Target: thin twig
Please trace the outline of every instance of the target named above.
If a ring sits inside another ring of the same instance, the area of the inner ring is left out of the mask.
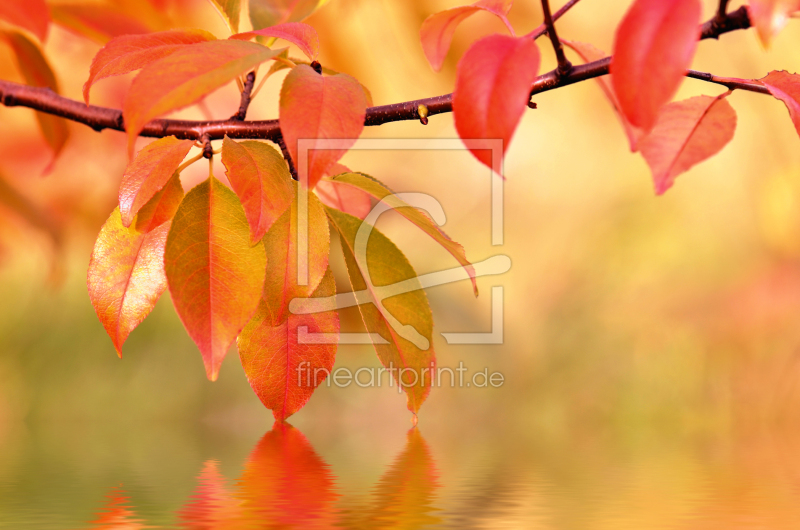
[[[256,76],[255,71],[252,71],[247,74],[241,95],[240,105],[237,113],[231,116],[230,120],[242,121],[244,120],[251,101],[251,96],[255,81]]]
[[[284,158],[289,168],[292,177],[295,181],[299,180],[297,171],[282,135],[280,135],[276,140],[281,149]]]
[[[570,0],[563,6],[553,14],[552,18],[553,22],[558,20],[576,4],[581,0]],[[535,40],[547,33],[547,25],[543,23],[527,35],[531,38]]]
[[[568,74],[572,67],[571,62],[566,58],[562,43],[558,37],[553,18],[550,11],[549,0],[541,0],[541,2],[548,34],[558,62],[557,73],[562,76]]]
[[[730,0],[719,0],[718,10],[717,13],[717,17],[722,18],[726,16],[727,12],[727,8],[729,1]]]

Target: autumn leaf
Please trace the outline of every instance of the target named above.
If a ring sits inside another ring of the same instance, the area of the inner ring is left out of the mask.
[[[50,5],[53,21],[79,36],[85,37],[99,43],[104,44],[113,38],[125,35],[141,34],[151,32],[152,28],[143,22],[109,5],[82,3],[71,4],[55,3]]]
[[[736,113],[726,99],[729,92],[717,97],[700,96],[669,104],[664,107],[655,125],[648,135],[642,138],[639,145],[641,152],[652,172],[656,192],[659,196],[672,186],[675,178],[695,165],[719,152],[733,137],[737,120]]]
[[[319,53],[319,39],[316,30],[312,27],[306,24],[294,22],[288,22],[286,23],[277,25],[254,31],[234,35],[230,37],[231,39],[242,40],[248,40],[257,36],[282,39],[292,43],[299,47],[302,52],[312,61],[316,60]]]
[[[55,92],[59,93],[59,86],[50,65],[37,44],[21,33],[10,31],[0,31],[0,35],[11,47],[14,52],[18,67],[28,85],[49,88]],[[36,112],[36,118],[45,140],[53,151],[53,156],[45,172],[48,172],[69,138],[69,131],[66,121],[59,117],[41,112]]]
[[[353,216],[363,220],[372,209],[372,203],[369,194],[351,186],[336,182],[332,179],[327,177],[320,180],[314,190],[322,203],[327,206],[338,209]],[[341,164],[335,163],[328,170],[327,174],[332,176],[352,172],[346,167]]]
[[[46,39],[50,20],[49,10],[44,0],[6,0],[0,3],[0,20],[3,20],[28,31],[35,35],[42,43]]]
[[[530,88],[538,72],[540,59],[539,50],[531,38],[518,38],[495,34],[475,42],[467,51],[459,62],[453,99],[453,109],[455,125],[459,135],[463,140],[482,139],[503,139],[502,149],[505,153],[530,98]],[[470,150],[477,159],[499,174],[501,169],[492,165],[492,153],[488,148],[480,149],[471,146]]]
[[[209,0],[211,4],[215,7],[225,23],[233,34],[238,32],[241,7],[241,0]]]
[[[698,26],[701,14],[700,0],[636,0],[628,11],[617,29],[614,43],[612,60],[610,65],[611,81],[622,113],[631,124],[647,131],[654,126],[660,110],[676,93],[692,61],[699,38]]]
[[[367,103],[362,87],[355,79],[345,74],[326,77],[316,73],[310,66],[298,65],[286,76],[281,90],[279,116],[280,125],[287,148],[300,174],[303,183],[303,169],[307,167],[308,188],[312,189],[332,164],[338,161],[355,142],[363,129]],[[299,139],[340,140],[339,147],[332,149],[309,149],[305,161],[300,158]]]
[[[138,35],[125,35],[117,37],[108,42],[94,57],[91,64],[89,77],[83,87],[84,100],[88,103],[90,89],[95,82],[108,77],[122,75],[140,69],[157,60],[172,54],[186,45],[215,40],[213,35],[203,30],[197,29],[184,29],[167,31]]]
[[[97,239],[91,256],[87,278],[89,297],[101,322],[109,335],[120,357],[122,353],[122,346],[129,335],[148,315],[167,286],[163,263],[165,246],[172,218],[183,196],[179,178],[175,175],[142,209],[134,224],[129,227],[124,226],[119,209],[115,209],[104,225]]]
[[[393,191],[374,178],[360,173],[345,173],[332,178],[331,182],[352,187],[367,193],[379,201],[383,201],[389,206],[407,219],[431,237],[453,256],[464,268],[472,282],[475,295],[478,295],[475,271],[471,263],[467,260],[463,246],[453,240],[427,215],[420,209],[409,206],[406,202],[395,196]]]
[[[284,69],[292,68],[293,67],[283,61],[275,61],[271,66],[267,76],[271,76],[273,74]],[[359,82],[366,98],[368,108],[374,106],[374,104],[371,92],[367,87]],[[281,56],[297,65],[301,64],[310,65],[312,62],[296,58],[289,57],[287,52]],[[342,73],[327,66],[321,65],[322,73],[331,76]]]
[[[770,92],[774,97],[782,101],[786,106],[789,112],[790,116],[799,135],[800,135],[800,75],[796,74],[791,74],[784,71],[773,71],[763,78],[759,80]]]
[[[357,244],[357,235],[362,222],[356,218],[334,209],[326,208],[327,215],[339,233],[349,277],[365,327],[369,333],[380,335],[385,343],[373,343],[382,364],[390,370],[394,379],[406,394],[408,410],[416,414],[430,392],[436,363],[432,343],[433,320],[426,296],[413,269],[404,255],[392,242],[376,229],[372,228],[366,249]],[[399,287],[408,287],[400,290],[401,294],[395,294]],[[369,284],[365,280],[365,276],[370,279]]]
[[[480,11],[484,11],[496,15],[506,26],[514,36],[514,30],[506,17],[514,0],[481,0],[471,5],[456,7],[431,15],[423,22],[420,31],[420,37],[423,49],[427,59],[434,71],[440,71],[450,47],[454,34],[459,24],[472,15]]]
[[[334,310],[311,314],[294,315],[286,312],[283,307],[277,308],[262,302],[255,316],[244,329],[237,340],[241,362],[251,386],[265,407],[272,410],[276,421],[283,421],[302,408],[306,404],[317,387],[322,384],[334,365],[339,329],[338,313]],[[336,288],[332,272],[329,268],[311,298],[336,296]],[[325,334],[327,340],[318,341],[306,334]]]
[[[119,193],[119,199],[120,211],[123,225],[128,227],[137,213],[171,178],[194,144],[191,140],[179,140],[172,136],[168,136],[154,141],[140,150],[136,157],[128,166],[123,175]]]
[[[282,50],[272,50],[258,44],[233,40],[216,40],[187,46],[144,67],[133,81],[125,101],[123,113],[128,137],[129,152],[132,152],[134,141],[146,123],[156,117],[191,105],[212,91],[235,79],[238,75],[279,54]]]
[[[258,30],[284,23],[291,22],[299,22],[303,20],[313,13],[316,9],[326,3],[328,0],[249,0],[249,15],[254,30]]]
[[[621,111],[619,103],[612,87],[610,81],[607,77],[603,76],[595,78],[603,92],[611,104],[621,123],[628,139],[631,152],[637,151],[637,144],[639,139],[643,133],[639,128],[632,125]],[[590,44],[562,39],[561,42],[576,52],[584,63],[590,63],[607,57],[606,53]]]
[[[231,344],[256,311],[265,277],[266,257],[263,244],[250,245],[248,225],[244,210],[235,194],[216,179],[211,177],[188,193],[178,209],[167,238],[164,265],[170,291],[176,310],[189,334],[200,349],[209,380],[216,380],[221,363]]]
[[[800,10],[800,0],[750,0],[748,13],[751,21],[756,30],[761,41],[765,47],[769,47],[773,38],[778,35],[783,28],[787,25],[793,12]]]

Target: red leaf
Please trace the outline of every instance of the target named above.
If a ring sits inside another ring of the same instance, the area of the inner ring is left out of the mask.
[[[96,241],[89,265],[87,283],[90,299],[101,322],[112,340],[119,356],[122,356],[122,346],[130,333],[146,318],[167,286],[163,265],[165,244],[170,226],[169,221],[174,214],[184,194],[176,175],[165,188],[154,197],[142,210],[135,225],[127,229],[122,223],[119,209],[115,209],[103,227]]]
[[[621,112],[619,103],[608,78],[606,76],[595,78],[607,98],[611,104],[624,128],[632,152],[637,151],[637,142],[644,132],[632,125]],[[562,42],[578,54],[584,63],[593,62],[607,57],[606,53],[590,44],[580,42],[561,39]]]
[[[322,5],[327,0],[249,0],[249,15],[253,28],[257,30],[289,22],[299,22],[303,20],[313,13],[316,9]]]
[[[770,93],[785,104],[789,112],[790,116],[799,135],[800,135],[800,75],[796,74],[791,74],[784,71],[773,71],[759,81],[769,89]]]
[[[266,408],[272,409],[276,421],[283,421],[299,410],[306,404],[317,387],[322,383],[333,368],[337,346],[336,341],[320,342],[305,337],[305,334],[325,334],[333,339],[339,335],[339,314],[334,310],[311,314],[296,315],[284,312],[284,308],[271,307],[262,302],[256,315],[241,333],[237,343],[242,364],[251,386]],[[312,297],[332,297],[337,293],[332,271],[328,270]]]
[[[790,19],[790,15],[796,11],[800,10],[800,0],[750,0],[749,11],[750,20],[757,31],[759,38],[765,47],[769,47],[772,39],[786,26]]]
[[[256,36],[279,38],[297,45],[309,59],[313,61],[317,59],[319,52],[319,39],[316,30],[307,24],[294,22],[289,22],[259,30],[237,34],[230,37],[231,39],[242,40],[248,40]]]
[[[125,170],[120,187],[119,196],[120,211],[123,225],[128,227],[139,210],[143,206],[169,181],[194,144],[191,140],[178,140],[173,135],[152,142],[143,148]]]
[[[216,380],[221,363],[231,344],[257,309],[265,277],[266,257],[263,244],[250,245],[248,226],[244,211],[235,194],[216,179],[211,177],[188,193],[178,209],[167,239],[164,261],[166,275],[175,308],[189,334],[200,349],[209,379]]]
[[[672,186],[676,177],[692,167],[717,153],[733,138],[737,119],[735,112],[725,98],[729,92],[717,97],[700,96],[669,104],[664,107],[655,125],[649,134],[640,140],[639,148],[652,171],[656,193],[660,195]]]
[[[6,0],[0,3],[0,19],[4,20],[12,24],[31,32],[42,42],[46,39],[50,17],[48,8],[44,0]]]
[[[420,30],[420,36],[424,53],[434,71],[440,70],[450,47],[456,29],[462,21],[479,11],[485,11],[496,15],[508,28],[513,36],[514,32],[507,18],[508,13],[514,0],[481,0],[471,5],[452,8],[429,16],[423,23]]]
[[[370,195],[363,191],[354,187],[337,182],[329,178],[324,178],[317,183],[315,190],[321,202],[326,205],[344,212],[363,220],[371,210],[372,206]],[[350,171],[346,166],[336,163],[331,166],[328,171],[328,176],[332,177],[340,174],[349,173]]]
[[[503,154],[507,149],[510,141],[529,100],[530,88],[538,72],[540,58],[538,48],[531,38],[518,38],[495,34],[479,40],[469,48],[459,63],[453,100],[453,110],[456,129],[462,139],[503,139]],[[471,152],[482,162],[499,173],[499,169],[492,166],[491,150],[470,148]]]
[[[125,102],[123,114],[128,136],[129,152],[132,152],[134,141],[146,123],[156,117],[193,104],[212,91],[235,79],[238,75],[279,54],[282,50],[272,50],[258,44],[232,40],[216,40],[187,46],[144,67],[133,81]]]
[[[93,84],[98,80],[131,72],[140,69],[157,60],[172,54],[186,45],[215,40],[213,35],[203,30],[195,29],[172,30],[141,35],[126,35],[114,38],[105,45],[94,57],[91,64],[89,77],[83,87],[84,100],[88,103],[90,90]]]
[[[302,178],[303,167],[308,169],[308,186],[311,190],[332,164],[340,159],[355,142],[363,129],[367,103],[362,87],[355,79],[345,74],[339,74],[327,77],[317,74],[309,65],[297,65],[286,77],[282,87],[280,101],[280,125],[287,148]],[[306,160],[300,160],[298,143],[299,139],[342,139],[342,147],[335,149],[309,149]]]
[[[647,131],[655,124],[659,111],[676,93],[693,58],[699,37],[698,26],[701,14],[700,0],[636,0],[617,29],[610,68],[612,84],[622,112],[631,124]]]
[[[226,136],[223,141],[222,161],[227,170],[227,177],[243,205],[250,226],[251,244],[261,240],[266,232],[291,204],[294,194],[291,175],[281,153],[264,143],[255,141],[235,142]]]
[[[126,35],[149,33],[153,29],[143,22],[132,17],[108,5],[98,4],[61,4],[57,3],[50,6],[52,17],[54,21],[77,35],[88,38],[102,44],[115,37]]]

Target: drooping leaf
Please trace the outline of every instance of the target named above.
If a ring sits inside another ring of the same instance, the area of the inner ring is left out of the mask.
[[[453,256],[464,268],[472,281],[474,291],[476,296],[478,295],[475,270],[472,265],[466,257],[463,246],[453,240],[427,215],[421,210],[410,206],[402,200],[395,196],[394,192],[373,177],[359,173],[345,173],[332,178],[332,182],[347,185],[367,193],[379,201],[383,201],[431,237]]]
[[[362,224],[360,220],[337,210],[326,207],[326,212],[339,233],[349,277],[365,327],[369,333],[380,335],[385,343],[375,343],[374,347],[382,364],[390,370],[395,381],[407,395],[407,409],[416,414],[430,392],[436,363],[432,342],[433,319],[426,296],[413,269],[401,251],[387,238],[373,227],[366,245],[357,235]]]
[[[150,33],[153,29],[141,20],[133,17],[107,4],[87,3],[64,4],[57,3],[50,5],[52,20],[70,31],[80,36],[88,38],[103,45],[117,36]]]
[[[237,34],[230,37],[231,39],[242,40],[248,40],[257,36],[277,38],[285,40],[294,44],[312,61],[317,59],[319,52],[319,39],[316,30],[307,24],[295,22],[288,22],[258,30]]]
[[[0,35],[11,47],[14,52],[19,69],[28,85],[49,88],[55,92],[59,93],[59,86],[51,68],[38,45],[21,33],[13,31],[0,31]],[[53,151],[53,156],[48,169],[58,156],[69,138],[69,131],[65,119],[41,112],[36,112],[37,121],[45,139]]]
[[[695,165],[719,152],[733,137],[737,120],[736,113],[726,99],[729,92],[717,97],[700,96],[668,104],[663,108],[655,125],[648,135],[642,138],[639,144],[640,150],[652,171],[655,189],[658,195],[662,194],[673,185],[675,178]]]
[[[89,77],[83,88],[84,99],[88,104],[90,89],[95,82],[105,78],[125,74],[140,69],[157,60],[172,54],[186,45],[215,40],[213,35],[203,30],[197,29],[174,30],[138,35],[125,35],[117,37],[108,42],[94,57],[91,64]]]
[[[251,242],[254,243],[260,240],[280,215],[291,205],[294,195],[291,175],[281,154],[276,150],[265,143],[255,141],[235,142],[226,136],[223,141],[222,162],[227,170],[227,177],[243,206],[250,226]]]
[[[471,5],[456,7],[431,15],[423,22],[420,31],[420,37],[423,49],[427,59],[434,71],[440,70],[450,47],[454,34],[459,24],[467,18],[479,11],[489,12],[497,16],[508,28],[513,36],[514,32],[507,18],[508,13],[514,0],[481,0]]]
[[[530,87],[538,72],[540,59],[539,50],[531,38],[518,38],[495,34],[475,42],[467,51],[459,62],[453,100],[453,109],[455,125],[459,135],[463,140],[480,139],[503,139],[502,149],[505,153],[529,100]],[[493,167],[491,150],[471,148],[470,150],[477,159],[499,174],[499,167]]]
[[[273,50],[254,43],[232,40],[216,40],[187,46],[144,67],[133,81],[125,101],[123,113],[128,135],[129,153],[133,148],[133,142],[148,121],[163,114],[191,105],[212,91],[235,79],[238,75],[279,54],[281,50]]]
[[[183,196],[180,180],[176,176],[142,209],[136,223],[127,228],[123,225],[119,209],[115,209],[101,230],[91,256],[87,278],[89,297],[101,322],[109,335],[120,357],[122,353],[122,346],[129,335],[148,315],[167,286],[164,270],[164,251],[171,220]]]
[[[323,204],[330,207],[338,209],[353,216],[363,220],[368,214],[372,208],[372,203],[369,194],[363,191],[348,185],[336,182],[330,178],[323,178],[317,184],[315,191]],[[341,164],[335,163],[328,169],[328,176],[334,176],[352,172],[346,167]]]
[[[171,178],[194,144],[191,140],[179,140],[172,135],[152,142],[139,151],[135,159],[128,165],[122,178],[119,194],[120,211],[123,225],[128,227],[137,213]]]
[[[166,276],[175,308],[189,334],[201,351],[208,377],[211,381],[216,380],[221,363],[231,344],[257,309],[265,276],[266,258],[263,243],[250,246],[248,225],[244,211],[236,195],[213,177],[189,191],[176,213],[167,240],[164,261]]]
[[[767,87],[772,95],[783,102],[786,106],[789,112],[790,116],[799,135],[800,135],[800,75],[796,74],[791,74],[784,71],[773,71],[759,81]]]
[[[0,19],[31,32],[34,35],[42,42],[46,39],[50,20],[49,10],[44,0],[7,0],[0,3]]]
[[[237,33],[239,30],[239,25],[241,6],[241,0],[209,0],[214,7],[215,7],[225,23],[227,24],[232,33]]]
[[[619,103],[611,85],[609,78],[603,76],[595,78],[596,80],[615,111],[622,125],[628,139],[630,148],[632,152],[637,151],[637,144],[639,139],[643,133],[639,128],[632,125],[621,111]],[[593,62],[607,57],[606,53],[591,44],[561,39],[562,42],[578,54],[584,63]]]
[[[318,8],[325,4],[327,0],[249,0],[249,15],[254,30],[258,30],[284,23],[291,22],[299,22],[303,20],[313,13]]]
[[[693,58],[698,43],[701,9],[700,0],[636,0],[626,14],[616,31],[611,66],[611,81],[622,112],[631,124],[646,131],[652,128],[661,109],[676,93]]]
[[[237,340],[242,365],[252,388],[266,407],[272,410],[276,421],[283,421],[299,410],[306,404],[317,387],[322,384],[334,365],[337,343],[333,341],[319,341],[307,337],[307,334],[325,334],[329,337],[337,337],[339,330],[338,313],[334,310],[311,314],[291,314],[262,302],[255,316],[244,329]],[[330,297],[336,295],[336,288],[332,272],[328,269],[318,287],[310,297]]]
[[[363,129],[367,103],[362,87],[355,79],[345,74],[340,74],[328,77],[317,74],[310,66],[298,65],[286,76],[281,90],[279,120],[286,146],[303,180],[303,169],[307,167],[308,187],[312,189],[333,163],[338,161],[355,142]],[[333,149],[308,149],[307,160],[300,160],[299,139],[340,140],[340,147]]]
[[[773,38],[779,34],[789,21],[791,14],[796,11],[800,11],[800,0],[750,0],[749,5],[749,14],[751,22],[756,29],[759,37],[765,47],[769,47]]]

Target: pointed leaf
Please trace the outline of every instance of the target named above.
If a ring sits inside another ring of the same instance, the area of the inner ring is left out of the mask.
[[[664,107],[656,124],[649,134],[640,141],[639,147],[652,172],[656,192],[659,196],[672,186],[676,177],[697,164],[719,152],[733,137],[737,120],[736,113],[725,98],[729,92],[717,97],[700,96],[669,104]]]
[[[129,152],[132,151],[134,140],[147,122],[156,117],[193,104],[209,93],[231,81],[241,74],[279,54],[281,50],[272,50],[258,44],[232,40],[199,43],[185,47],[144,67],[133,81],[125,101],[123,114],[128,135]]]
[[[103,47],[92,60],[89,77],[83,88],[84,99],[88,104],[90,89],[95,82],[108,77],[122,75],[140,69],[157,60],[172,54],[186,45],[215,40],[213,35],[203,30],[197,29],[185,29],[183,30],[172,30],[140,35],[125,35],[114,38]]]
[[[773,71],[759,81],[769,89],[770,93],[785,104],[789,112],[790,116],[799,135],[800,135],[800,75],[796,74],[791,74],[784,71]]]
[[[427,299],[414,270],[400,250],[387,238],[373,227],[366,249],[357,244],[357,234],[362,224],[360,220],[337,210],[326,208],[326,212],[340,235],[341,243],[352,288],[360,304],[359,309],[365,326],[368,332],[379,335],[386,342],[373,344],[382,364],[390,370],[394,379],[407,395],[407,407],[412,412],[416,414],[430,392],[436,363],[432,342],[433,319]],[[399,290],[400,281],[409,288]],[[368,283],[365,279],[365,275],[372,280]]]
[[[478,295],[475,271],[471,263],[467,260],[463,246],[453,240],[427,215],[421,210],[410,206],[402,200],[394,195],[394,192],[373,177],[360,173],[347,173],[333,177],[332,182],[343,184],[360,190],[369,194],[379,201],[383,201],[431,237],[444,248],[460,263],[471,278],[475,295]]]
[[[675,95],[691,63],[698,43],[701,9],[700,0],[636,0],[626,14],[616,32],[611,65],[611,81],[622,112],[631,124],[647,131],[655,124],[659,111]]]
[[[368,214],[372,208],[372,203],[369,194],[351,186],[336,182],[327,176],[318,182],[315,191],[322,203],[327,206],[338,209],[353,216],[363,220]],[[327,173],[330,177],[345,173],[351,172],[346,166],[336,163],[331,166]]]
[[[485,11],[496,15],[508,28],[513,36],[514,32],[507,18],[508,13],[514,0],[481,0],[471,5],[456,7],[429,16],[423,23],[420,30],[420,37],[423,49],[427,59],[434,71],[440,70],[450,47],[456,29],[462,21],[479,11]]]
[[[103,45],[113,38],[124,35],[150,33],[153,29],[143,22],[126,14],[110,5],[81,3],[71,4],[63,4],[59,3],[50,5],[52,17],[55,22],[77,35],[88,38]]]
[[[249,15],[254,30],[258,30],[284,23],[291,22],[301,22],[327,1],[323,0],[249,0]]]
[[[621,111],[619,103],[611,85],[610,81],[608,77],[603,76],[595,78],[603,92],[611,104],[621,123],[628,139],[631,152],[636,152],[638,140],[643,134],[642,130],[632,125]],[[590,44],[576,41],[570,41],[565,39],[561,39],[562,43],[569,47],[578,54],[584,63],[593,62],[607,57],[606,53]]]
[[[129,164],[124,173],[120,187],[119,196],[120,211],[123,225],[128,227],[137,213],[171,178],[194,144],[191,140],[179,140],[172,135],[152,142],[139,151],[135,159]]]
[[[223,20],[228,26],[233,34],[238,32],[241,7],[241,0],[209,0],[219,13]]]
[[[333,368],[337,346],[337,342],[321,342],[306,338],[306,334],[326,334],[337,337],[339,330],[338,313],[334,310],[311,314],[291,314],[262,302],[256,315],[241,333],[237,343],[242,364],[251,386],[265,407],[272,410],[276,421],[283,421],[303,407]],[[312,297],[332,297],[337,293],[332,271],[328,270]],[[282,312],[284,318],[276,318]]]
[[[38,45],[21,33],[10,31],[0,31],[0,35],[11,47],[15,54],[19,69],[28,85],[49,88],[58,94],[59,90],[57,81],[51,68]],[[69,138],[69,131],[65,119],[41,112],[36,112],[37,121],[45,139],[53,151],[53,156],[50,165],[55,161]]]
[[[42,42],[46,39],[50,20],[50,16],[48,8],[44,0],[7,0],[0,3],[0,19],[31,32]]]
[[[249,224],[252,244],[259,241],[280,215],[291,205],[294,195],[291,175],[285,161],[279,152],[265,143],[255,141],[235,142],[226,136],[223,141],[222,162],[226,166],[228,179],[239,198],[245,210]]]
[[[103,227],[96,241],[89,265],[87,283],[90,299],[101,322],[112,340],[119,356],[122,356],[122,347],[129,334],[146,318],[167,286],[163,263],[165,246],[171,218],[184,194],[177,175],[143,210],[135,225],[127,229],[122,223],[119,208],[115,209]]]
[[[756,29],[759,37],[765,47],[769,47],[773,38],[788,24],[791,14],[800,9],[800,0],[750,0],[749,10],[748,10],[751,22]]]
[[[467,51],[459,63],[453,100],[453,110],[456,129],[461,139],[502,139],[505,153],[529,100],[530,88],[538,72],[540,59],[539,50],[531,38],[518,38],[495,34],[475,42]],[[471,148],[473,155],[490,168],[500,173],[499,168],[493,167],[491,150]]]
[[[316,73],[309,65],[297,65],[286,77],[282,87],[280,101],[280,125],[287,148],[299,172],[307,166],[308,186],[311,190],[332,164],[338,161],[355,142],[363,129],[367,102],[360,84],[353,78],[345,74],[324,77]],[[308,149],[306,160],[300,160],[299,139],[340,139],[342,147],[335,149]]]
[[[277,38],[285,40],[294,44],[312,61],[317,59],[319,52],[319,39],[316,30],[312,27],[306,24],[294,22],[288,22],[259,30],[237,34],[230,37],[231,39],[242,40],[248,40],[257,36]]]
[[[250,319],[257,308],[265,277],[266,257],[262,242],[250,247],[248,226],[244,211],[235,194],[216,179],[211,177],[188,193],[178,209],[167,239],[164,261],[167,280],[175,308],[189,334],[200,349],[209,379],[216,380],[221,363],[231,344]]]

